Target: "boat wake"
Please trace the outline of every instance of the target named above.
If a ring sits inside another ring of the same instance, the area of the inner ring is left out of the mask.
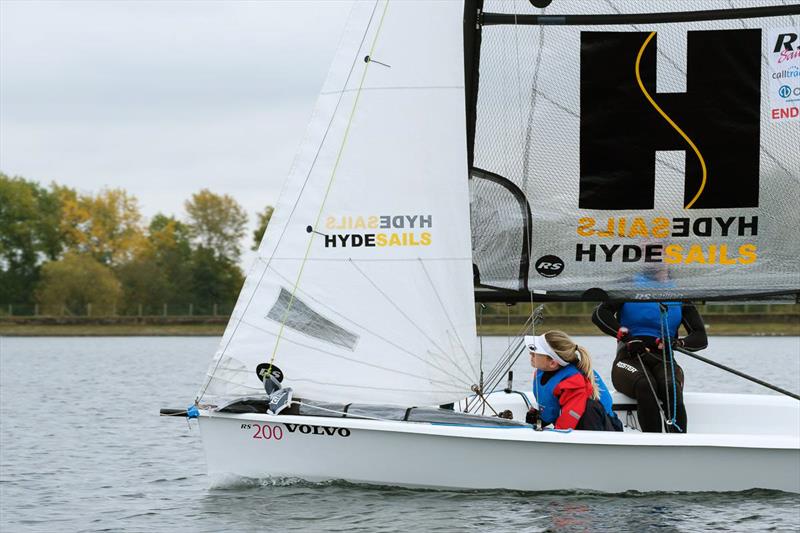
[[[726,495],[759,499],[774,496],[790,494],[779,490],[757,488],[740,491],[708,491],[699,493],[688,491],[639,491],[633,490],[620,493],[610,493],[601,491],[584,489],[564,490],[535,491],[497,489],[441,489],[425,487],[400,487],[393,485],[386,485],[354,482],[341,479],[318,481],[311,481],[300,478],[282,476],[257,478],[226,474],[211,476],[208,490],[219,491],[236,491],[279,487],[316,488],[336,487],[346,489],[364,489],[374,492],[384,492],[435,493],[439,495],[450,493],[454,496],[462,497],[466,494],[480,494],[484,496],[498,495],[511,496],[549,495],[554,496],[594,496],[623,499],[650,498],[667,495],[677,496],[705,494],[722,497]]]
[[[271,487],[306,486],[315,486],[319,485],[330,484],[330,482],[322,482],[316,483],[294,477],[275,477],[255,478],[240,476],[233,474],[217,474],[209,477],[209,490],[241,490]]]

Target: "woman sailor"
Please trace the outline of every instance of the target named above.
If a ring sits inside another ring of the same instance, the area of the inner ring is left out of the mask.
[[[567,334],[561,331],[553,330],[539,336],[526,336],[525,341],[530,353],[531,364],[534,369],[533,384],[533,392],[539,409],[531,408],[525,421],[535,424],[539,418],[545,425],[554,424],[556,429],[570,429],[622,431],[622,426],[612,409],[612,398],[607,388],[600,377],[592,368],[591,357],[587,350],[573,342]]]
[[[666,432],[687,432],[687,417],[682,395],[684,379],[683,370],[675,363],[672,352],[673,346],[693,351],[707,347],[707,337],[703,321],[698,311],[692,304],[675,302],[631,302],[627,303],[602,303],[594,310],[592,321],[605,333],[618,339],[617,353],[612,372],[612,382],[615,389],[637,400],[638,404],[638,419],[643,432],[662,432],[662,416],[666,423]],[[682,324],[688,334],[684,337],[678,337],[678,329]]]

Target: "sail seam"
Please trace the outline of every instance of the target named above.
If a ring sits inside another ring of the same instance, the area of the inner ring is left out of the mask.
[[[695,144],[689,137],[662,109],[653,99],[644,86],[640,74],[640,64],[641,58],[645,50],[649,43],[656,34],[656,32],[651,32],[645,40],[638,53],[635,64],[635,74],[639,87],[648,101],[657,111],[681,136],[691,147],[699,160],[702,171],[702,178],[700,186],[697,192],[690,202],[686,204],[685,209],[690,209],[702,193],[706,185],[707,179],[707,168],[704,158]]]

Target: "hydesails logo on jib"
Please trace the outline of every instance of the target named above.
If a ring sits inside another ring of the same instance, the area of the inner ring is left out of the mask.
[[[759,188],[761,77],[761,29],[687,32],[685,66],[664,53],[658,54],[658,32],[581,32],[580,145],[580,182],[579,207],[584,209],[613,210],[654,209],[656,151],[685,151],[683,208],[739,208],[758,207]],[[686,92],[657,92],[657,63],[663,63],[659,75],[684,77]]]
[[[399,215],[379,214],[365,215],[357,214],[355,215],[331,215],[326,217],[324,226],[326,233],[322,233],[325,248],[361,248],[384,247],[426,247],[432,245],[433,233],[433,214],[411,214]],[[307,232],[313,231],[312,226],[308,226]]]

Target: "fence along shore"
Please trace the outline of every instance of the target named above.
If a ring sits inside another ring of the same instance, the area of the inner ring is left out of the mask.
[[[158,305],[137,304],[100,309],[89,303],[79,306],[63,306],[59,309],[46,309],[36,304],[0,304],[0,335],[9,336],[38,335],[141,335],[178,334],[221,335],[233,309],[233,303],[196,304],[192,303],[165,303]],[[710,335],[800,335],[800,304],[743,304],[709,303],[697,306],[706,323]],[[480,304],[476,305],[476,316],[479,335],[519,335],[530,313],[530,303],[509,305],[494,303],[481,308]],[[565,329],[577,335],[594,335],[599,333],[589,319],[595,304],[590,302],[553,302],[545,304],[545,320],[540,329]]]

